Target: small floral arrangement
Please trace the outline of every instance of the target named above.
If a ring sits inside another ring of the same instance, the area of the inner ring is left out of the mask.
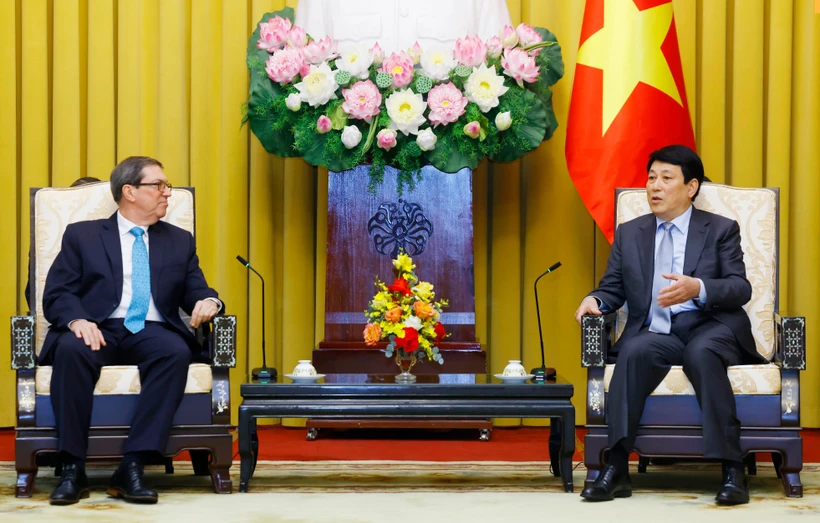
[[[411,257],[402,251],[393,262],[396,276],[392,284],[388,285],[377,278],[374,284],[378,290],[365,312],[367,324],[362,335],[367,345],[376,345],[380,340],[387,339],[389,342],[385,351],[386,357],[391,357],[395,354],[400,367],[402,366],[401,360],[411,360],[410,366],[425,357],[442,365],[443,358],[437,346],[443,339],[449,336],[440,320],[442,308],[448,306],[447,300],[434,301],[435,297],[434,286],[428,282],[420,281],[414,272],[415,267]]]
[[[521,23],[518,27],[507,26],[486,42],[473,35],[458,39],[454,49],[422,49],[418,43],[408,50],[386,56],[377,43],[370,49],[352,46],[339,52],[338,43],[327,36],[318,41],[293,24],[292,8],[265,14],[248,42],[247,63],[250,70],[250,94],[244,119],[269,153],[282,157],[301,157],[311,164],[342,172],[364,163],[371,164],[371,190],[382,180],[385,165],[399,169],[399,191],[405,183],[413,186],[423,165],[431,164],[444,172],[455,172],[466,167],[474,169],[485,156],[495,161],[513,161],[551,137],[558,124],[553,110],[551,86],[563,76],[561,50],[554,35],[545,29]]]

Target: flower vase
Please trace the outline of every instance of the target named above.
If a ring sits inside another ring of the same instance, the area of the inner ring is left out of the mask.
[[[416,382],[416,376],[410,373],[410,369],[416,364],[417,360],[415,354],[411,354],[409,357],[400,355],[400,351],[397,351],[396,360],[397,365],[402,372],[395,377],[395,382],[398,384],[411,384]]]

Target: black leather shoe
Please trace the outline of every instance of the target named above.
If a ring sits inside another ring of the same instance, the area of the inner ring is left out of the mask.
[[[747,478],[742,463],[738,466],[723,466],[723,481],[721,486],[718,491],[715,499],[718,504],[725,505],[736,505],[749,503],[750,497],[749,498]]]
[[[583,489],[581,497],[589,501],[609,501],[615,498],[620,498],[631,497],[632,493],[631,480],[627,471],[622,472],[612,465],[607,465],[592,485]]]
[[[76,503],[82,498],[87,498],[89,494],[88,482],[86,474],[84,470],[75,464],[63,464],[59,483],[50,496],[50,504],[55,505],[67,505]]]
[[[143,479],[143,468],[141,464],[131,461],[132,462],[122,463],[112,477],[110,485],[107,490],[108,495],[118,498],[124,498],[126,502],[137,503],[152,504],[157,503],[158,497],[157,493],[146,486]]]

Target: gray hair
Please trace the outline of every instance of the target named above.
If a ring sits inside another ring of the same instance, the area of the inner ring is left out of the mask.
[[[143,168],[150,166],[164,167],[158,160],[144,156],[131,156],[119,163],[113,170],[110,177],[110,183],[111,189],[115,202],[119,203],[122,197],[122,189],[124,185],[134,185],[140,183],[143,178]]]

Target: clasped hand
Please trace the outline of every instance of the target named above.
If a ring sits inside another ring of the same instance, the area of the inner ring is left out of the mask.
[[[664,308],[683,303],[698,297],[700,293],[700,281],[695,278],[679,274],[661,274],[665,278],[675,282],[659,291],[657,304]]]

